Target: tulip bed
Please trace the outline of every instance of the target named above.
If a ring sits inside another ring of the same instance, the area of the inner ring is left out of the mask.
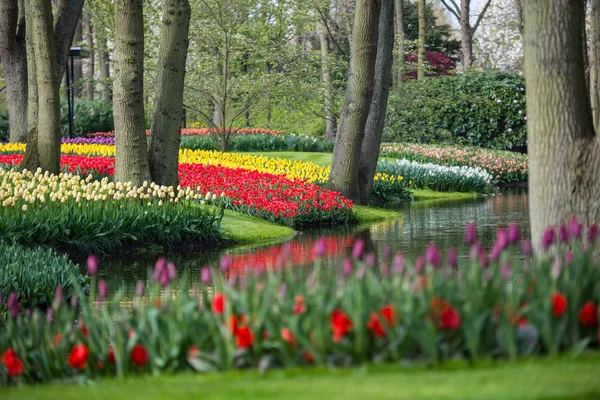
[[[437,146],[417,144],[388,144],[382,146],[380,156],[394,158],[401,158],[422,163],[429,162],[449,166],[468,166],[482,169],[492,175],[494,183],[527,182],[528,160],[527,155],[508,151],[500,151],[470,147]]]
[[[363,241],[354,242],[352,257],[345,260],[336,278],[320,276],[324,271],[317,265],[307,279],[298,277],[290,266],[289,253],[282,253],[281,268],[240,277],[231,270],[231,259],[223,259],[219,268],[203,268],[198,286],[186,287],[186,279],[178,280],[176,266],[163,258],[157,261],[150,286],[139,281],[131,308],[122,308],[123,292],[95,279],[96,259],[90,258],[91,290],[89,299],[81,292],[67,304],[58,290],[51,309],[44,315],[38,310],[23,314],[17,295],[11,292],[4,306],[10,315],[0,339],[0,379],[4,384],[135,375],[186,371],[209,372],[245,368],[265,369],[303,365],[347,366],[356,364],[421,360],[437,365],[458,357],[476,365],[492,357],[513,360],[541,353],[553,356],[566,351],[575,356],[599,346],[598,306],[600,301],[600,268],[597,228],[594,224],[586,230],[573,218],[568,225],[544,232],[540,252],[531,258],[531,243],[521,240],[517,225],[498,231],[496,242],[489,253],[478,244],[475,225],[466,226],[465,241],[472,246],[469,258],[461,258],[453,248],[445,256],[432,243],[414,263],[407,261],[400,253],[379,259],[364,251]],[[320,239],[312,250],[317,258],[325,256],[328,243]]]
[[[227,134],[234,135],[283,135],[283,131],[272,130],[267,128],[234,128],[230,129],[226,129]],[[211,129],[207,128],[186,128],[181,130],[181,135],[210,135],[221,131],[220,127]],[[91,138],[105,137],[110,138],[110,137],[114,138],[114,130],[109,132],[98,132],[87,135]],[[146,134],[150,134],[150,130],[146,130]]]

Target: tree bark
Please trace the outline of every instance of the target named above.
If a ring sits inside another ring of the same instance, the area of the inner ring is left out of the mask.
[[[110,60],[109,53],[107,50],[106,43],[103,43],[103,47],[99,51],[99,66],[101,85],[101,92],[103,101],[108,104],[112,102],[112,89],[110,69]]]
[[[81,90],[81,79],[83,76],[83,65],[82,60],[74,60],[72,82],[72,87],[73,95],[75,99],[79,99]],[[80,20],[77,25],[73,41],[73,46],[78,46],[83,40],[83,30],[82,21]]]
[[[461,0],[461,12],[460,16],[461,34],[461,62],[464,70],[469,69],[472,65],[472,49],[473,33],[470,23],[470,6],[471,0]]]
[[[54,31],[56,47],[56,52],[57,68],[59,79],[64,75],[69,52],[73,39],[77,24],[81,17],[84,0],[59,0],[54,25]]]
[[[600,32],[600,0],[592,0],[590,10],[590,60],[589,64],[590,86],[590,101],[595,130],[598,135],[600,111],[599,77],[600,55],[599,50],[600,42],[599,38]]]
[[[176,187],[178,183],[178,159],[180,140],[180,129],[183,111],[183,95],[186,60],[189,42],[189,26],[191,14],[191,9],[188,0],[163,0],[162,27],[158,60],[158,69],[149,148],[149,163],[151,175],[154,182],[162,185]]]
[[[150,181],[150,175],[144,119],[143,65],[144,51],[143,0],[115,0],[115,75],[113,85],[114,94],[113,111],[115,129],[116,161],[115,180],[140,185],[145,181]]]
[[[404,82],[404,58],[405,48],[404,17],[404,0],[395,0],[394,5],[394,11],[395,37],[397,45],[398,62],[397,60],[394,76],[393,88],[395,89]]]
[[[57,70],[56,46],[53,28],[52,6],[50,0],[29,0],[29,9],[33,23],[31,27],[33,36],[36,72],[36,79],[38,94],[38,119],[37,138],[39,157],[39,165],[43,170],[56,174],[60,173],[60,138],[61,134],[60,117],[60,100],[59,96],[60,80]]]
[[[525,61],[525,75],[527,91],[530,210],[533,244],[539,245],[542,232],[547,226],[558,226],[574,214],[585,223],[600,221],[600,149],[594,132],[591,112],[585,88],[582,38],[583,2],[566,0],[526,0],[524,9],[525,25],[524,45]]]
[[[4,77],[6,83],[10,133],[9,141],[14,142],[25,142],[27,134],[27,72],[25,18],[22,0],[0,0],[0,56],[2,60]]]
[[[360,204],[368,204],[370,198],[374,180],[384,124],[386,115],[389,90],[392,83],[392,73],[394,38],[394,0],[382,0],[379,21],[379,29],[374,81],[374,92],[365,128],[365,136],[362,143],[361,150],[359,173]]]
[[[360,196],[358,170],[360,163],[361,148],[365,132],[365,127],[373,94],[373,83],[377,50],[379,13],[381,4],[377,0],[358,0],[356,4],[349,75],[344,105],[342,110],[339,128],[335,143],[329,185],[334,190],[339,191],[342,195],[351,200],[360,203]]]
[[[425,34],[426,36],[425,27],[425,0],[418,0],[418,14],[419,28],[418,51],[418,61],[417,76],[417,80],[423,80],[425,77]]]
[[[87,48],[90,50],[90,55],[87,61],[86,68],[85,77],[87,81],[86,85],[87,99],[88,101],[93,102],[94,101],[95,91],[94,76],[95,68],[95,56],[93,34],[93,27],[90,14],[86,13],[84,20],[85,26],[85,40]]]
[[[328,138],[334,138],[336,125],[336,121],[332,111],[333,106],[332,97],[332,91],[330,79],[329,58],[329,39],[325,24],[326,24],[322,16],[319,22],[319,32],[321,51],[321,80],[324,91],[325,114],[326,120],[326,128],[325,133]]]

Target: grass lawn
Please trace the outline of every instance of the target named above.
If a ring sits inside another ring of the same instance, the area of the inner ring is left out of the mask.
[[[378,208],[363,206],[353,206],[358,219],[358,223],[378,221],[388,219],[396,219],[404,217],[402,213],[395,211]]]
[[[584,400],[600,399],[600,357],[593,355],[575,361],[570,359],[550,360],[540,359],[523,363],[474,368],[463,366],[447,366],[438,370],[428,370],[420,367],[409,369],[393,366],[374,366],[331,370],[319,369],[276,371],[262,375],[253,371],[206,375],[185,374],[169,377],[129,379],[124,381],[110,380],[85,386],[53,385],[7,389],[0,389],[0,398],[7,400],[35,400],[39,399],[78,400],[129,400],[133,399],[154,400],[162,399],[177,400],[206,399],[282,399],[341,400],[358,399],[404,399],[417,400],[424,399],[457,400],[481,399],[492,400],[512,400],[521,399],[556,400],[561,399]]]

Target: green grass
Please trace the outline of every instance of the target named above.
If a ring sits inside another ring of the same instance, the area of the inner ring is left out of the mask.
[[[333,370],[319,369],[276,371],[263,375],[253,371],[206,375],[183,374],[169,377],[163,376],[154,378],[146,377],[122,381],[112,380],[82,386],[54,385],[7,389],[0,389],[0,398],[8,400],[26,399],[89,400],[129,400],[133,399],[154,400],[162,399],[177,400],[208,399],[282,399],[341,400],[358,399],[405,399],[468,400],[472,399],[503,400],[531,399],[546,400],[570,399],[575,400],[600,399],[600,358],[595,355],[576,360],[569,359],[553,360],[539,359],[527,362],[475,368],[464,366],[449,365],[437,370],[429,370],[422,367],[404,368],[397,366],[373,366]]]
[[[272,158],[282,158],[292,160],[302,161],[307,162],[312,162],[319,165],[331,165],[332,157],[332,153],[305,152],[244,152],[244,154],[256,155],[260,155]]]
[[[474,198],[478,196],[476,193],[454,192],[440,192],[434,191],[427,189],[411,189],[413,196],[414,200],[419,200],[448,199],[459,199]]]
[[[395,219],[402,218],[403,214],[397,211],[389,210],[378,208],[362,206],[354,206],[353,210],[355,210],[359,223],[370,222],[388,219]]]

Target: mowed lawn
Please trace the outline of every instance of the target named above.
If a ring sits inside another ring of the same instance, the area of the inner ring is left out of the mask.
[[[381,399],[405,399],[415,400],[426,399],[455,400],[484,399],[493,400],[522,399],[555,400],[560,399],[583,400],[600,400],[600,357],[595,355],[576,360],[565,358],[558,360],[539,359],[515,364],[502,364],[487,367],[447,366],[440,369],[404,368],[397,366],[374,366],[332,370],[318,369],[275,371],[262,375],[254,371],[204,375],[183,374],[175,376],[147,377],[118,381],[114,380],[91,383],[85,386],[65,385],[46,385],[34,387],[0,389],[0,399],[13,400],[35,400],[39,399],[76,400],[129,400],[133,399],[154,400],[162,399],[179,400],[202,399],[283,399],[287,400],[304,399],[318,400]]]

